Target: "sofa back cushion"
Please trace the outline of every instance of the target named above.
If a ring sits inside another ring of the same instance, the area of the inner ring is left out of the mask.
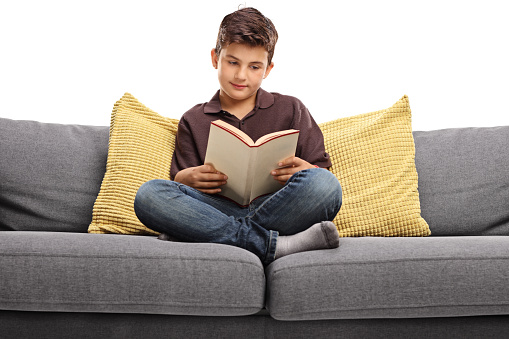
[[[108,147],[108,127],[53,124],[30,121],[20,121],[0,118],[0,231],[12,230],[86,232],[92,218],[92,208],[98,193],[105,170]]]
[[[416,151],[416,161],[422,217],[428,222],[432,235],[509,235],[509,158],[507,150],[509,146],[509,126],[485,128],[462,128],[414,132]]]

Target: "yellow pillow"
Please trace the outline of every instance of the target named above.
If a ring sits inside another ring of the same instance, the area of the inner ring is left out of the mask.
[[[130,94],[126,93],[114,106],[111,119],[109,147],[106,170],[99,193],[94,205],[92,222],[88,228],[88,233],[107,233],[153,235],[157,233],[145,227],[136,217],[133,206],[134,198],[139,187],[145,182],[152,179],[169,179],[169,170],[174,149],[178,120],[164,117],[146,107]]]
[[[406,95],[390,108],[378,111],[340,119],[319,125],[324,135],[326,151],[330,154],[332,162],[331,170],[337,177],[343,187],[343,204],[340,211],[334,221],[341,236],[426,236],[430,234],[428,223],[421,217],[418,187],[418,178],[414,160],[415,156],[415,149],[411,125],[411,112],[408,98]]]

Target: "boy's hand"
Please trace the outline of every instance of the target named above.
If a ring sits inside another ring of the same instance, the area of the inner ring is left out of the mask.
[[[311,164],[304,160],[297,157],[290,157],[278,163],[279,168],[271,171],[271,175],[283,186],[289,178],[295,173],[302,170],[306,169],[315,168],[315,166]]]
[[[204,193],[213,194],[221,192],[220,186],[226,184],[227,176],[220,172],[215,169],[212,165],[207,164],[199,166],[187,168],[178,172],[175,177],[174,181],[181,183],[196,189]]]

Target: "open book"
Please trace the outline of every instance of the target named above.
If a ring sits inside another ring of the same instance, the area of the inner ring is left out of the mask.
[[[220,194],[234,201],[241,206],[247,206],[258,197],[276,191],[283,187],[269,173],[277,168],[279,162],[295,154],[299,132],[298,130],[286,130],[265,135],[255,142],[245,133],[231,125],[220,120],[211,122],[210,132],[205,160],[205,164],[211,164],[219,171],[228,176],[227,184],[222,186]]]

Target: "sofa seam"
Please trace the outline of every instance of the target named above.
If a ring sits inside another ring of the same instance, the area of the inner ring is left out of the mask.
[[[480,303],[459,304],[435,305],[420,305],[388,307],[376,307],[368,308],[370,307],[356,308],[330,309],[321,309],[312,311],[302,312],[297,313],[303,315],[308,315],[326,312],[355,312],[360,311],[393,310],[417,309],[436,308],[444,308],[467,307],[490,307],[505,306],[509,306],[509,300],[503,303],[492,303],[488,304]],[[294,312],[286,312],[282,313],[276,313],[275,316],[288,315],[296,314]]]
[[[465,258],[451,257],[431,258],[409,259],[380,260],[367,262],[363,261],[356,261],[329,263],[307,264],[297,265],[289,267],[283,267],[275,270],[270,274],[277,274],[282,272],[291,270],[296,269],[309,268],[313,268],[345,265],[343,266],[358,265],[373,265],[394,263],[405,262],[430,262],[435,261],[439,262],[444,261],[468,261],[505,260],[509,260],[509,256],[507,257],[478,258]]]
[[[45,301],[26,299],[0,299],[0,303],[13,303],[34,304],[75,305],[115,305],[148,306],[152,305],[161,306],[192,307],[219,308],[258,308],[262,309],[264,305],[251,305],[245,306],[244,304],[240,304],[237,306],[225,306],[210,304],[212,305],[205,305],[197,303],[196,304],[184,303],[175,303],[153,302],[145,302],[147,303],[135,302],[130,303],[128,302],[115,302],[114,300],[94,301],[78,302],[64,301],[66,300],[57,301],[53,300],[49,301]]]
[[[167,260],[171,260],[176,259],[180,261],[208,261],[216,263],[219,262],[230,263],[234,263],[243,265],[252,266],[259,269],[260,271],[264,272],[264,268],[257,265],[253,263],[242,261],[244,262],[233,260],[219,260],[216,258],[184,258],[176,256],[175,257],[155,256],[138,257],[107,255],[83,255],[65,254],[59,255],[40,253],[0,253],[0,257],[19,257],[56,258],[97,259],[116,259],[139,260],[154,259]]]

